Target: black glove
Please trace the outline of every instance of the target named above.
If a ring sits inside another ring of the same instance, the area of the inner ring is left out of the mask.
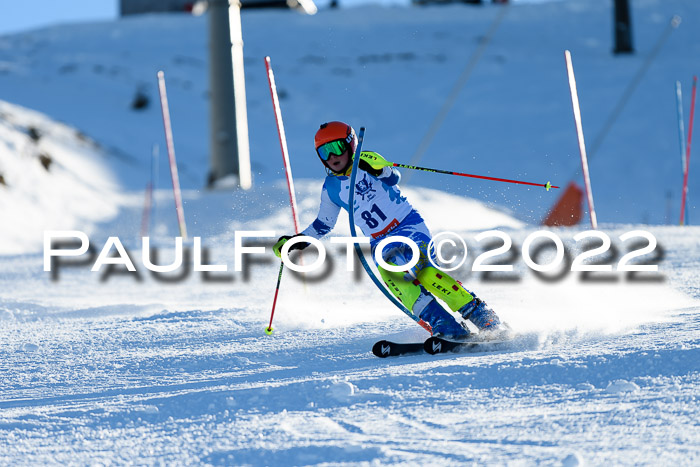
[[[376,177],[380,175],[383,171],[383,169],[376,169],[372,168],[370,164],[362,158],[359,163],[359,168]]]
[[[281,236],[273,247],[273,252],[278,258],[281,257],[281,250],[284,244],[291,238],[303,235],[304,234],[298,234],[293,236]],[[289,249],[290,251],[295,250],[303,250],[311,244],[307,242],[299,242],[292,245]]]

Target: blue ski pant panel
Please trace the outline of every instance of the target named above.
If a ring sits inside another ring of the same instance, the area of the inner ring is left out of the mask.
[[[416,264],[409,270],[405,274],[413,280],[417,278],[418,273],[424,268],[430,266],[430,257],[435,263],[436,257],[429,252],[429,245],[431,241],[431,233],[418,212],[414,210],[393,230],[390,233],[389,237],[398,236],[402,236],[411,239],[418,247],[420,255]],[[408,264],[413,258],[413,252],[410,246],[401,241],[387,243],[382,250],[382,258],[389,264],[402,266]],[[370,240],[372,257],[376,265],[375,253],[377,245],[385,237],[381,237]]]

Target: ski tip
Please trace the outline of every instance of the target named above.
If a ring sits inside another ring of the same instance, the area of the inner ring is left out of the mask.
[[[434,355],[442,351],[441,345],[442,347],[442,341],[438,337],[432,336],[424,342],[424,351],[429,354]]]
[[[392,343],[386,340],[382,340],[375,343],[372,349],[372,353],[376,356],[380,358],[385,358],[391,355],[391,347]]]
[[[270,335],[272,335],[274,330],[273,329],[272,327],[266,327],[265,330],[265,334],[269,336]]]

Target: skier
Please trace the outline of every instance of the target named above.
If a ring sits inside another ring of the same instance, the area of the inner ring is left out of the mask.
[[[463,340],[470,335],[469,329],[462,325],[438,302],[437,297],[465,319],[470,321],[481,331],[495,331],[503,328],[495,312],[457,281],[431,264],[429,257],[435,262],[434,252],[427,251],[432,236],[422,217],[402,194],[398,186],[401,173],[377,153],[362,151],[355,186],[354,209],[356,222],[364,234],[371,238],[370,243],[373,259],[376,246],[386,236],[406,236],[419,246],[420,256],[417,264],[405,272],[391,272],[377,264],[380,275],[390,291],[416,316],[430,325],[434,336],[455,340]],[[358,142],[354,129],[343,122],[333,121],[321,125],[315,136],[315,150],[326,169],[327,175],[322,190],[319,212],[313,223],[297,236],[308,236],[318,239],[328,234],[334,227],[341,208],[348,210],[350,175]],[[399,266],[408,264],[412,257],[411,248],[402,241],[387,244],[382,255],[387,264]],[[280,258],[283,245],[293,236],[286,235],[279,238],[272,250]],[[290,250],[307,248],[308,243],[300,242],[291,245]]]

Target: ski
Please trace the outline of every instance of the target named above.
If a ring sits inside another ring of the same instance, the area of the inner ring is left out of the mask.
[[[372,353],[379,358],[383,358],[395,356],[425,353],[424,352],[424,342],[414,343],[397,343],[385,340],[382,340],[375,343],[372,349]]]
[[[497,350],[498,344],[506,343],[510,339],[492,340],[476,340],[457,342],[444,339],[437,337],[430,337],[425,342],[411,343],[399,343],[383,340],[376,342],[372,349],[372,353],[379,358],[384,358],[405,355],[411,355],[420,354],[425,352],[432,355],[444,353],[468,353],[485,352]]]
[[[462,352],[484,352],[496,350],[497,344],[501,344],[506,342],[509,340],[492,340],[470,341],[457,342],[447,340],[437,337],[429,337],[424,343],[424,351],[432,355],[451,352],[457,353]]]

